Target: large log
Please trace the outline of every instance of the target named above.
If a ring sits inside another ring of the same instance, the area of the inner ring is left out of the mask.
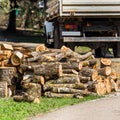
[[[102,68],[108,66],[109,66],[113,63],[112,62],[110,59],[106,58],[102,58],[100,59],[101,67]]]
[[[36,75],[43,76],[48,76],[50,80],[50,78],[55,78],[60,76],[62,70],[61,69],[61,64],[58,62],[44,62],[44,63],[37,65],[32,66],[33,70],[34,70],[34,74]]]
[[[58,88],[62,87],[67,88],[78,89],[82,90],[86,88],[84,84],[80,83],[70,84],[51,84],[46,82],[46,84],[44,86],[44,91],[51,91],[54,87]]]
[[[104,82],[106,87],[106,91],[107,93],[111,93],[112,87],[111,83],[109,79],[104,79]]]
[[[81,76],[81,75],[85,77],[90,77],[92,79],[90,80],[96,81],[98,76],[98,74],[97,70],[89,68],[90,67],[85,67],[79,72],[80,76]]]

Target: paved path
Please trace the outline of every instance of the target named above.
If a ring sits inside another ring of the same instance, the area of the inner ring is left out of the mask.
[[[49,113],[47,114],[40,115],[30,120],[120,120],[120,95],[115,95],[117,96],[113,96],[104,98],[97,100],[89,101],[84,103],[76,104],[78,105],[68,106],[66,107]]]

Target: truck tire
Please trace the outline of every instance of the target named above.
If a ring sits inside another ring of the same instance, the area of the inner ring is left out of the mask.
[[[120,58],[120,42],[116,43],[115,44],[113,47],[113,53],[115,58]]]
[[[60,32],[59,27],[59,23],[56,19],[56,21],[54,25],[54,48],[58,49],[62,47],[61,46],[63,45],[63,41],[64,40],[60,39]]]

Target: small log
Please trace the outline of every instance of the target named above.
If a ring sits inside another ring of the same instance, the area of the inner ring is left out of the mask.
[[[92,54],[92,52],[89,52],[83,55],[80,55],[80,54],[73,51],[69,48],[65,46],[63,46],[62,45],[61,50],[65,52],[66,57],[75,58],[75,59],[84,60],[91,56]]]
[[[92,79],[90,80],[96,81],[97,79],[98,74],[97,70],[89,68],[90,67],[84,67],[79,73],[79,75],[81,75],[85,77],[90,77]]]
[[[13,98],[14,101],[19,102],[25,101],[24,100],[23,95],[14,95]]]
[[[105,95],[107,91],[106,86],[104,82],[99,82],[94,86],[96,87],[96,91],[98,95]]]
[[[54,84],[46,83],[44,86],[44,91],[50,91],[55,87],[59,88],[62,87],[67,88],[78,89],[82,90],[86,88],[84,85],[85,84],[80,83],[70,84]]]
[[[16,51],[12,54],[11,58],[11,62],[13,66],[17,66],[21,64],[23,58],[23,54],[21,52],[17,51]]]
[[[77,76],[78,72],[76,70],[72,69],[62,69],[62,71],[63,75],[60,76],[63,76],[65,74],[76,74]]]
[[[7,57],[8,60],[11,56],[12,54],[12,51],[10,50],[3,50],[3,54]]]
[[[100,59],[101,67],[102,68],[107,66],[111,66],[112,62],[110,59],[106,58],[102,58]]]
[[[80,82],[82,83],[86,83],[91,80],[91,77],[87,77],[81,76],[79,75]]]
[[[1,46],[1,50],[13,50],[13,46],[9,44],[3,43]]]
[[[102,68],[98,69],[98,74],[104,76],[109,76],[111,73],[112,72],[111,67],[107,67],[109,66]]]
[[[45,97],[54,98],[73,98],[74,96],[74,94],[61,94],[49,92],[45,92],[45,96],[44,94]]]
[[[88,91],[92,92],[96,92],[96,87],[95,89],[96,82],[94,81],[90,81],[87,83],[85,83],[85,87],[86,86]]]
[[[97,63],[97,60],[95,59],[90,59],[92,60],[88,60],[82,61],[82,66],[84,67],[88,66],[93,68]]]

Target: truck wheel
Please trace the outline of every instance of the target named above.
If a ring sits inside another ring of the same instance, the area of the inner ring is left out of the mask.
[[[54,48],[58,48],[57,49],[61,48],[61,47],[63,44],[63,40],[61,39],[60,38],[59,23],[58,20],[56,23],[55,21],[54,32]]]
[[[115,58],[120,58],[120,43],[116,43],[113,47],[113,53]]]

